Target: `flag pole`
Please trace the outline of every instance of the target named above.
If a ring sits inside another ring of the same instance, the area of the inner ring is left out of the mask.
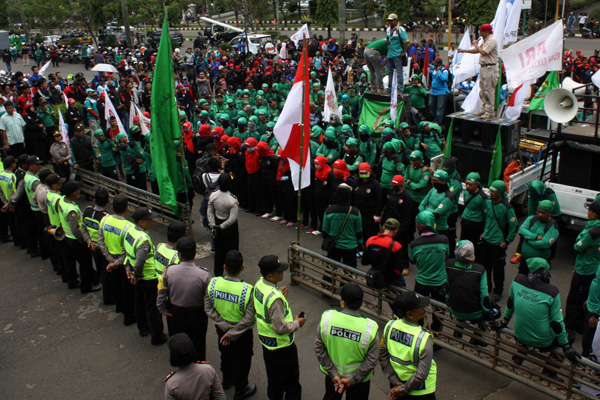
[[[303,70],[302,101],[301,126],[300,155],[300,162],[298,187],[297,206],[297,220],[296,224],[297,228],[297,244],[300,244],[300,235],[301,213],[301,201],[302,179],[302,173],[304,161],[303,158],[303,150],[305,117],[305,113],[304,111],[306,106],[305,102],[306,80],[307,77],[305,73],[308,68],[308,60],[306,59],[302,60],[307,50],[306,45],[306,35],[307,34],[303,33],[303,46],[301,58]]]

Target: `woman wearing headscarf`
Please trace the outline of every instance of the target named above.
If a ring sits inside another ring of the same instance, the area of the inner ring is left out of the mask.
[[[185,158],[188,164],[192,169],[195,168],[196,162],[196,158],[195,139],[193,130],[192,123],[188,122],[184,122],[182,125],[182,133],[184,140],[184,150]],[[193,169],[191,172],[193,175]]]
[[[247,207],[246,175],[247,175],[244,158],[240,150],[242,143],[240,139],[236,137],[230,137],[227,142],[228,146],[228,151],[224,155],[227,159],[226,168],[226,172],[229,172],[233,174],[233,179],[231,188],[231,192],[237,197],[241,208],[243,209]]]
[[[365,244],[369,238],[378,234],[382,205],[381,189],[378,181],[373,176],[369,163],[360,163],[358,170],[359,179],[354,183],[352,192],[353,194],[352,201],[352,205],[360,209],[363,231],[363,239]]]
[[[352,177],[347,165],[344,160],[338,159],[333,164],[332,169],[334,173],[333,191],[335,191],[340,184],[345,183],[352,187],[355,180],[353,176]]]
[[[245,151],[243,151],[244,159],[247,175],[246,180],[247,186],[248,200],[247,211],[261,216],[260,211],[261,206],[260,201],[261,178],[260,173],[260,157],[257,148],[258,142],[255,138],[249,137],[244,144]]]
[[[333,193],[333,184],[335,177],[333,170],[328,164],[327,158],[323,156],[317,156],[314,161],[315,175],[315,201],[317,208],[317,215],[319,220],[318,229],[312,232],[315,235],[320,235],[321,233],[323,218],[325,210],[331,202],[331,200]]]
[[[266,142],[259,142],[256,147],[260,158],[260,177],[261,181],[260,200],[261,205],[260,210],[263,213],[261,217],[263,219],[271,218],[273,215],[273,208],[277,201],[277,183],[276,179],[278,171],[279,157],[271,150]]]
[[[48,162],[48,148],[45,141],[46,135],[43,123],[39,115],[35,110],[35,106],[31,103],[27,103],[23,109],[22,116],[26,124],[25,129],[25,141],[27,152],[31,155],[35,155],[44,162]]]

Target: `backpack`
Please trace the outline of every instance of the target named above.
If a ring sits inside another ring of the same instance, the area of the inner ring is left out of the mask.
[[[202,176],[206,171],[205,170],[206,165],[201,158],[197,160],[196,159],[196,163],[193,175],[192,176],[192,184],[195,192],[202,195],[206,190],[206,186],[203,181]]]
[[[203,200],[201,204],[199,212],[203,218],[203,225],[208,227],[207,211],[209,198],[212,193],[219,189],[218,180],[212,181],[209,174],[207,172],[206,177],[207,181],[205,184],[204,179],[201,178],[202,183],[205,187]]]

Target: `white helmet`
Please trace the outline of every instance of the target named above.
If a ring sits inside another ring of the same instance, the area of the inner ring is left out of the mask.
[[[179,54],[180,53],[180,49],[178,48],[177,48],[174,50],[176,54]]]

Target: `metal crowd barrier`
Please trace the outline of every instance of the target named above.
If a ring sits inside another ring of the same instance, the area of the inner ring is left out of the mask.
[[[80,168],[75,171],[78,180],[82,182],[81,191],[86,194],[92,196],[98,188],[103,188],[107,190],[111,199],[117,194],[122,193],[128,197],[129,201],[129,209],[132,211],[141,206],[148,207],[158,214],[156,221],[167,226],[171,221],[181,221],[185,223],[189,236],[193,238],[192,231],[192,223],[189,205],[182,203],[178,203],[178,207],[182,215],[178,216],[172,211],[171,207],[161,203],[159,196],[153,193],[133,187],[125,183],[111,179],[105,176],[85,169]]]
[[[564,359],[561,349],[556,349],[549,353],[544,353],[525,347],[517,342],[513,331],[507,328],[497,332],[481,329],[477,326],[454,319],[447,305],[432,299],[427,314],[434,314],[441,320],[443,328],[434,337],[434,344],[541,392],[554,399],[598,399],[600,392],[600,365],[583,357],[578,365]],[[334,261],[321,254],[292,243],[288,250],[288,258],[290,266],[292,285],[301,284],[332,298],[340,300],[339,291],[340,284],[355,283],[361,287],[365,294],[361,312],[385,323],[393,317],[389,306],[397,295],[408,289],[394,286],[379,290],[367,286],[365,272]],[[555,372],[564,382],[559,382],[541,374],[542,368]],[[512,360],[514,355],[523,359],[522,365]],[[486,345],[470,343],[470,338],[482,342]],[[455,332],[461,333],[463,337],[455,337]]]

